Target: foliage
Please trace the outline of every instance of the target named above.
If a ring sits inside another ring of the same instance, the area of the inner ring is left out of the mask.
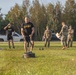
[[[76,5],[75,0],[67,0],[65,6],[63,13],[64,18],[63,16],[63,18],[65,22],[66,22],[68,26],[71,25],[72,25],[72,26],[74,30],[74,32],[75,32],[76,32],[76,25],[75,26],[76,22],[76,13],[75,15],[76,11]],[[76,38],[76,33],[75,33],[74,33],[74,34]]]
[[[19,32],[20,33],[21,24],[24,22],[24,17],[28,15],[29,15],[30,19],[33,23],[35,27],[35,32],[36,40],[41,40],[42,37],[45,29],[47,25],[49,26],[51,30],[55,32],[55,33],[60,31],[61,27],[61,22],[64,21],[68,26],[71,25],[72,25],[72,26],[74,30],[74,33],[75,31],[76,32],[76,24],[75,26],[76,22],[76,4],[75,0],[66,0],[65,4],[63,7],[59,1],[58,2],[57,1],[55,5],[51,3],[46,4],[48,5],[41,4],[40,5],[39,0],[33,0],[31,4],[30,0],[23,0],[23,4],[20,6],[17,4],[15,4],[15,6],[11,8],[7,15],[6,14],[5,20],[6,22],[6,20],[11,22],[14,27],[15,31]],[[1,24],[0,27],[1,28],[2,28],[2,24],[4,25],[3,23],[0,23]],[[74,34],[75,38],[76,37],[76,33],[75,33]],[[1,19],[0,21],[2,20],[2,16],[0,19]]]
[[[3,14],[1,12],[1,7],[0,10],[0,34],[5,34],[4,27],[5,26],[8,24],[8,21],[3,19]]]
[[[5,32],[4,27],[10,22],[6,20],[2,20],[1,22],[0,20],[0,34],[6,34],[6,30]]]
[[[47,23],[47,19],[46,16],[47,18],[46,14],[46,10],[43,4],[42,6],[41,6],[38,0],[34,0],[36,1],[33,1],[33,4],[30,9],[30,15],[31,13],[30,17],[31,15],[31,21],[34,23],[35,27],[35,31],[36,37],[39,36],[37,39],[41,40],[43,34],[42,30],[43,32]]]
[[[24,14],[23,9],[22,11],[21,7],[17,4],[12,8],[11,9],[6,16],[6,20],[9,20],[14,26],[15,31],[19,32],[20,34],[20,29],[22,21],[23,23]]]

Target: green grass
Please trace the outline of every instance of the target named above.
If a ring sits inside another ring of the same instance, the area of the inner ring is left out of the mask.
[[[27,59],[22,58],[23,52],[24,54],[23,46],[23,42],[16,42],[15,44],[16,48],[14,49],[9,49],[7,43],[8,42],[0,42],[0,48],[4,49],[2,50],[0,50],[0,75],[76,75],[76,43],[75,41],[72,48],[68,48],[67,50],[63,50],[61,49],[62,47],[60,43],[61,42],[51,42],[50,47],[51,48],[44,48],[44,50],[39,50],[39,48],[40,48],[45,44],[42,42],[35,42],[35,46],[33,51],[36,55],[36,58],[25,58]]]

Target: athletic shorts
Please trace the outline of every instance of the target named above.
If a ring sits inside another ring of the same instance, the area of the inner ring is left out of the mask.
[[[29,36],[25,36],[24,39],[24,41],[28,42],[33,41],[34,41],[35,37],[34,33],[33,36],[30,38]]]
[[[30,37],[29,36],[25,36],[24,39],[24,41],[29,42],[30,42]]]
[[[13,40],[13,36],[11,35],[12,36],[7,36],[7,40]]]

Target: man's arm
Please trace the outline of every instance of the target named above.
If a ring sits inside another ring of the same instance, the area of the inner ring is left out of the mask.
[[[4,29],[5,31],[8,27],[8,25],[4,27]]]
[[[44,34],[43,36],[46,37],[46,31],[45,29]]]
[[[72,34],[74,34],[74,29],[72,29]]]
[[[22,27],[21,29],[21,33],[24,38],[24,32]]]
[[[33,35],[35,32],[35,28],[33,26],[31,35]]]
[[[33,26],[32,28],[32,31],[30,35],[29,34],[30,37],[34,34],[35,30]]]
[[[60,32],[59,35],[61,35],[63,31],[63,27],[62,27]]]

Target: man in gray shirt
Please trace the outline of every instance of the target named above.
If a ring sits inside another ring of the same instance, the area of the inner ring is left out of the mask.
[[[63,49],[66,49],[67,47],[67,42],[68,30],[68,26],[64,24],[66,23],[62,22],[62,27],[60,32],[59,35],[61,35],[61,42],[63,46],[62,50]]]

